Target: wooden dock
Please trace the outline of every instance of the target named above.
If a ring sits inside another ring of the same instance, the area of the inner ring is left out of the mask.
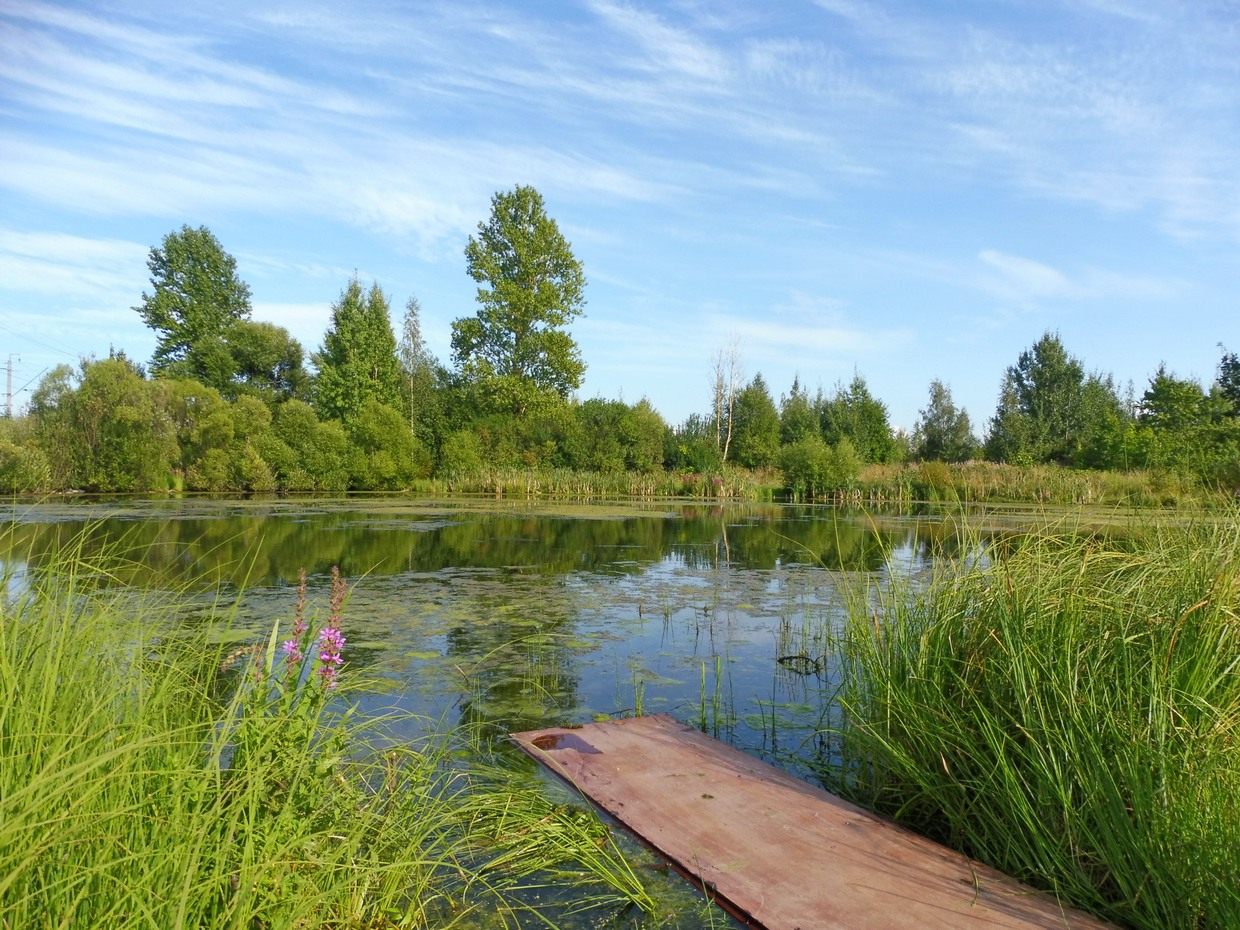
[[[577,729],[553,728],[512,735],[524,750],[571,784],[673,864],[692,881],[712,891],[719,903],[750,926],[774,930],[923,930],[973,928],[1104,930],[1111,927],[1028,887],[662,715],[588,724]]]

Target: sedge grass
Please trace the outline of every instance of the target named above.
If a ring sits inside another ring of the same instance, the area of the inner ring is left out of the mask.
[[[1208,525],[1146,528],[1120,541],[1053,534],[1032,537],[1004,552],[947,567],[927,588],[905,587],[856,602],[841,644],[841,702],[846,719],[834,732],[843,762],[825,773],[835,789],[987,863],[1118,923],[1141,930],[1219,930],[1240,927],[1240,537],[1234,520]]]
[[[85,582],[108,566],[82,564],[81,552],[68,552],[18,583],[4,578],[10,596],[0,607],[0,927],[219,928],[368,928],[449,926],[484,919],[508,926],[526,905],[511,893],[517,881],[548,873],[581,904],[623,898],[644,908],[650,900],[601,836],[573,818],[549,817],[537,788],[470,772],[452,735],[372,753],[365,744],[370,727],[351,716],[348,667],[329,690],[317,673],[293,674],[277,660],[284,629],[238,654],[239,668],[221,671],[221,648],[208,645],[205,633],[170,632],[173,605],[153,603],[135,614],[133,598],[114,598]],[[502,806],[503,830],[478,813]],[[314,648],[308,623],[303,645]]]

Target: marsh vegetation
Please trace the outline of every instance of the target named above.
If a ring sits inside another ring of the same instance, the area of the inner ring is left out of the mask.
[[[536,906],[561,925],[696,926],[715,919],[690,889],[645,867],[639,855],[506,744],[508,731],[662,710],[751,752],[905,820],[926,833],[1133,928],[1235,926],[1240,642],[1236,642],[1240,550],[1233,522],[1151,526],[1133,512],[989,511],[858,512],[811,506],[670,504],[540,505],[491,497],[483,500],[160,501],[12,506],[3,555],[8,596],[0,635],[6,710],[0,722],[4,768],[0,905],[9,921],[44,910],[108,922],[195,926],[440,925],[490,916],[525,926]],[[290,677],[286,650],[298,617],[344,638],[338,687],[324,689],[309,671]],[[352,580],[346,604],[333,592],[333,567]]]

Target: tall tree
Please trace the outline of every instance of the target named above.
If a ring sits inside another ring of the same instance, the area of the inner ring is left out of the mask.
[[[443,404],[440,395],[439,364],[427,346],[422,334],[420,303],[415,295],[407,303],[398,346],[398,356],[406,390],[410,427],[414,435],[430,450],[438,448],[438,438],[443,433]]]
[[[737,396],[732,412],[734,458],[737,463],[748,468],[757,468],[774,464],[780,448],[780,420],[778,411],[762,376],[759,372]]]
[[[716,447],[720,450],[722,462],[727,462],[733,436],[733,415],[736,398],[742,387],[744,374],[741,359],[739,338],[733,337],[728,347],[717,349],[712,368],[712,393]]]
[[[248,318],[251,312],[250,289],[237,275],[235,262],[207,227],[192,228],[185,224],[181,229],[165,236],[160,247],[152,247],[148,259],[153,294],[143,293],[141,304],[134,308],[159,336],[151,364],[152,373],[158,375],[183,362],[195,345],[208,337],[223,335],[235,322]],[[193,371],[176,371],[177,376],[193,376]]]
[[[1218,368],[1218,375],[1215,382],[1214,390],[1223,400],[1228,411],[1227,415],[1236,418],[1240,418],[1240,360],[1235,352],[1228,352],[1220,343],[1219,347],[1223,352]]]
[[[848,439],[856,453],[865,462],[890,462],[896,457],[897,446],[890,426],[886,405],[872,396],[863,377],[857,372],[848,386],[838,385],[831,399],[820,399],[818,403],[822,437],[830,446],[836,446],[844,439]]]
[[[372,399],[397,410],[404,410],[403,380],[396,352],[396,341],[392,330],[388,300],[376,282],[366,293],[355,273],[332,308],[332,317],[321,348],[313,357],[317,372],[314,388],[314,405],[320,418],[347,420],[357,415],[366,400]]]
[[[1006,370],[1001,387],[1000,396],[987,441],[987,457],[995,461],[1041,463],[1053,461],[1066,464],[1072,461],[1080,431],[1085,373],[1081,362],[1068,354],[1057,334],[1047,332],[1029,349],[1021,353],[1016,364]]]
[[[936,378],[930,383],[928,405],[919,412],[919,418],[914,430],[913,453],[919,460],[928,461],[962,462],[972,458],[978,450],[978,444],[972,433],[972,426],[967,412],[954,406],[949,387]]]
[[[781,445],[790,445],[813,436],[820,436],[820,430],[811,399],[799,380],[799,376],[795,376],[789,394],[781,397],[780,414],[780,437]]]
[[[580,386],[585,367],[576,343],[564,328],[583,312],[585,279],[583,268],[553,219],[547,216],[542,196],[531,186],[517,186],[513,191],[494,194],[489,221],[479,224],[477,237],[471,236],[465,250],[469,275],[482,286],[477,289],[478,314],[457,320],[452,325],[453,357],[463,378],[474,386],[482,405],[490,410],[520,415],[557,397],[566,398]]]
[[[257,396],[270,406],[308,393],[310,377],[304,366],[305,353],[301,345],[285,328],[266,322],[239,320],[223,333],[207,335],[192,346],[184,359],[165,370],[165,375],[191,378],[217,390],[222,396],[231,401],[243,395]]]

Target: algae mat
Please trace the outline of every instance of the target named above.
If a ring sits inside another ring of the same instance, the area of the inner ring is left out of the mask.
[[[921,930],[928,928],[980,928],[1102,930],[1108,926],[1053,899],[724,744],[663,714],[563,728],[552,728],[513,734],[516,743],[655,849],[742,920],[768,930]]]

